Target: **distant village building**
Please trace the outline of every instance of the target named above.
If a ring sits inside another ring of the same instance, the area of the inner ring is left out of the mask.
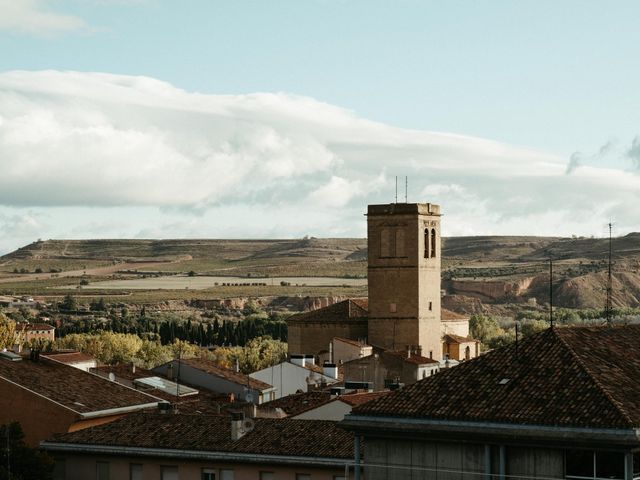
[[[187,383],[191,385],[217,393],[232,394],[239,400],[245,402],[259,404],[275,399],[276,389],[271,385],[234,370],[223,368],[210,361],[194,358],[192,359],[172,360],[153,369],[153,372],[171,380],[175,380]]]
[[[447,355],[451,360],[462,361],[474,358],[479,354],[479,342],[469,337],[468,318],[441,309],[441,265],[440,206],[433,204],[420,204],[396,203],[385,205],[369,205],[367,214],[368,234],[368,299],[351,299],[320,309],[291,316],[287,321],[289,350],[293,354],[308,354],[336,361],[336,348],[329,352],[335,338],[366,344],[388,351],[414,351],[417,358],[424,358],[439,362]]]
[[[305,392],[336,383],[339,380],[338,369],[335,364],[326,364],[321,367],[315,364],[314,358],[307,358],[303,355],[293,355],[289,360],[253,373],[248,376],[253,379],[258,380],[274,387],[275,391],[273,392],[272,399],[276,399],[299,392]]]
[[[640,324],[615,327],[574,327],[550,329],[472,360],[354,409],[342,424],[356,434],[356,450],[364,448],[363,473],[367,480],[398,478],[455,478],[460,480],[495,479],[601,479],[634,480],[640,476]]]
[[[75,351],[56,351],[41,354],[41,357],[44,358],[71,366],[88,372],[97,367],[98,363],[94,356]]]
[[[49,324],[43,323],[34,323],[36,324],[19,322],[15,326],[17,341],[23,344],[28,344],[34,340],[40,339],[51,342],[55,341],[55,327]]]

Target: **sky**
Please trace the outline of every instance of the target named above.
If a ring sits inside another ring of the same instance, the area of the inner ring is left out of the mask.
[[[395,201],[395,176],[400,177],[399,201],[405,201],[404,178],[408,177],[407,201],[441,203],[443,235],[503,235],[604,236],[610,220],[617,235],[640,230],[640,61],[639,3],[635,1],[469,1],[285,0],[263,1],[171,0],[0,0],[0,255],[40,238],[292,238],[305,236],[366,236],[365,205]]]

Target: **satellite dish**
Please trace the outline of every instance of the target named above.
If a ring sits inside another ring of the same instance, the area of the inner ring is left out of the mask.
[[[243,422],[242,427],[245,433],[251,432],[254,428],[255,427],[255,423],[254,420],[249,418],[250,419],[245,419]]]
[[[113,382],[114,380],[115,382],[115,376],[113,372],[110,372],[108,376],[109,380]]]

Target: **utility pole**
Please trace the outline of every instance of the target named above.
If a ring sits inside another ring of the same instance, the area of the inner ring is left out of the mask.
[[[612,322],[612,256],[612,224],[610,221],[608,225],[609,231],[609,240],[608,263],[608,273],[606,293],[605,318],[606,317],[607,325],[611,326]]]
[[[552,329],[554,328],[553,307],[553,266],[552,259],[550,256],[549,261],[549,301],[550,307],[549,312],[550,328]]]

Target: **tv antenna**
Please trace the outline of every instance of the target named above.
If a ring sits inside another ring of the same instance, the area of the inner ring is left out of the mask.
[[[405,176],[405,203],[408,203],[408,176]]]
[[[395,179],[395,202],[397,205],[398,201],[398,178],[396,174]]]

